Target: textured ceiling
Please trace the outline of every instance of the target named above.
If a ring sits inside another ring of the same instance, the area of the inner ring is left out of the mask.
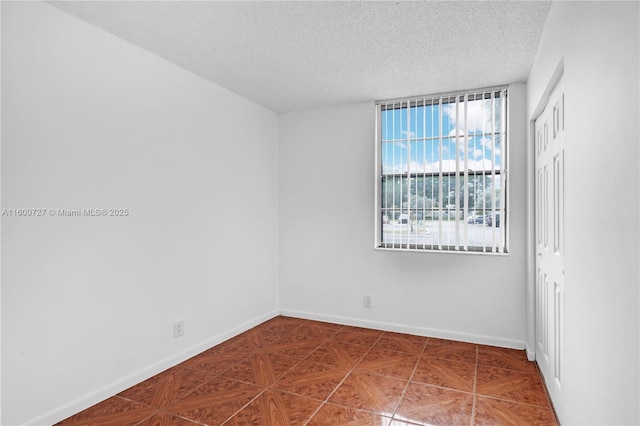
[[[333,104],[393,98],[499,85],[527,79],[549,8],[550,2],[310,2],[202,2],[168,1],[161,2],[71,1],[51,4],[238,94],[278,112]]]

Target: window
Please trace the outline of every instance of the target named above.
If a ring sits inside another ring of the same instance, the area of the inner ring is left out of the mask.
[[[376,103],[376,248],[404,250],[503,253],[508,251],[507,212],[507,90],[503,87],[474,92],[450,94],[380,102]]]

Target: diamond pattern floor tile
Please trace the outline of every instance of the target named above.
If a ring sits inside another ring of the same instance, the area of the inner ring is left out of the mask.
[[[263,386],[269,386],[274,383],[300,361],[299,359],[274,353],[261,352],[250,356],[224,372],[223,376],[250,383]]]
[[[418,383],[410,383],[394,417],[400,420],[407,420],[418,424],[441,425],[469,425],[471,421],[473,402],[473,394],[459,392]]]
[[[382,415],[391,415],[395,410],[406,386],[408,382],[398,379],[361,373],[352,372],[337,389],[329,399],[328,401],[334,404],[356,409],[372,412]]]
[[[306,398],[293,394],[271,389],[267,389],[248,405],[236,414],[223,425],[226,426],[244,426],[248,425],[273,426],[291,425],[292,426],[303,426],[320,405],[321,401]]]
[[[215,375],[206,371],[191,369],[178,366],[165,371],[143,382],[120,393],[119,396],[132,400],[157,408],[163,408],[173,403],[192,391],[199,386],[215,377]]]
[[[413,372],[419,359],[418,355],[401,352],[391,351],[384,349],[376,349],[374,346],[354,368],[358,371],[368,372],[368,373],[398,378],[408,380]]]
[[[474,388],[476,368],[475,364],[447,360],[437,358],[423,357],[419,362],[412,377],[412,381],[468,392],[473,392]]]
[[[382,331],[356,327],[345,326],[337,333],[332,337],[334,340],[345,343],[351,343],[363,345],[370,347],[381,337],[383,333]]]
[[[114,396],[91,407],[59,423],[60,425],[91,426],[103,426],[120,424],[123,425],[131,425],[139,423],[150,417],[158,411],[153,408],[118,396]]]
[[[327,426],[331,425],[350,426],[383,426],[389,423],[390,419],[376,414],[327,403],[325,403],[311,420],[306,424],[309,426]]]
[[[475,411],[475,425],[540,425],[555,426],[557,423],[552,409],[525,404],[521,404],[484,397],[478,396],[476,400]]]
[[[303,335],[308,337],[312,337],[322,339],[326,339],[334,335],[343,328],[343,326],[315,321],[310,321],[302,325],[296,329],[290,334],[295,335]]]
[[[257,386],[224,377],[218,377],[206,383],[172,405],[166,408],[166,411],[178,416],[197,422],[209,425],[220,425],[257,396],[264,389]]]
[[[342,426],[356,425],[377,426],[456,425],[558,425],[536,364],[528,361],[524,351],[487,346],[279,316],[224,342],[63,421],[63,425],[221,426],[257,425]]]
[[[385,349],[400,352],[405,352],[420,355],[422,352],[428,339],[426,337],[390,332],[385,332],[375,344],[374,348],[379,349]]]
[[[457,343],[445,343],[440,340],[430,339],[427,343],[424,350],[423,355],[428,357],[445,359],[462,362],[466,362],[475,364],[477,357],[477,350],[476,345],[472,345],[463,343],[459,344]]]
[[[348,369],[338,367],[334,367],[308,361],[302,361],[292,369],[273,385],[274,388],[293,393],[310,398],[321,400],[325,400],[333,391],[341,381],[345,378],[349,371]]]
[[[288,335],[283,337],[276,342],[264,348],[263,351],[268,352],[281,354],[300,359],[307,357],[312,352],[325,342],[325,339],[306,336],[307,335]]]
[[[201,423],[196,423],[187,419],[182,418],[163,411],[160,411],[155,414],[141,422],[136,424],[136,426],[201,426]]]
[[[491,367],[478,366],[477,378],[476,393],[480,395],[487,396],[519,403],[525,403],[549,408],[549,402],[542,382],[539,375],[517,371]]]
[[[323,344],[305,358],[306,360],[338,367],[351,368],[355,366],[369,350],[367,346],[355,344],[336,342],[338,341],[330,340]]]

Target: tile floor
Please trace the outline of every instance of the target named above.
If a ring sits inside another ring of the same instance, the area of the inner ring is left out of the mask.
[[[345,426],[350,425],[403,426],[416,425],[557,425],[548,397],[535,364],[528,362],[523,351],[387,332],[280,316],[272,319],[65,420],[61,425],[315,425]]]

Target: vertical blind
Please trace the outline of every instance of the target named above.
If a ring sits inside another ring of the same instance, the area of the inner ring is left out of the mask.
[[[507,90],[503,87],[478,91],[377,102],[376,127],[376,247],[388,249],[502,253],[507,253]]]

